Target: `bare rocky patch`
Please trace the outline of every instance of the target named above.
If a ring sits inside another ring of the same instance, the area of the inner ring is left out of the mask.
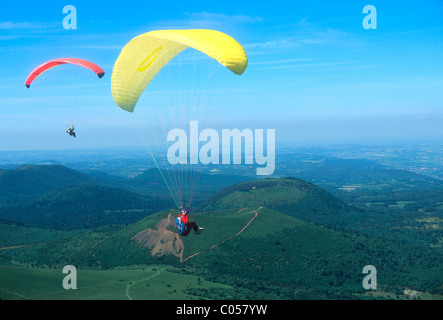
[[[148,228],[141,231],[130,239],[135,241],[141,246],[145,247],[151,251],[151,255],[161,256],[170,254],[182,259],[183,249],[184,251],[184,245],[178,234],[172,231],[168,230],[168,227],[171,226],[175,229],[175,221],[170,212],[167,218],[161,219],[156,225],[155,229]]]

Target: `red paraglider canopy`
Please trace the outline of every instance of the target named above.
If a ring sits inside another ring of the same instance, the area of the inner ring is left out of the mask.
[[[95,64],[86,60],[75,58],[61,58],[57,59],[51,60],[40,65],[33,70],[29,75],[26,80],[25,84],[29,89],[32,82],[42,73],[49,69],[58,65],[67,64],[72,64],[87,68],[91,70],[96,73],[99,78],[103,77],[104,73],[104,70]]]

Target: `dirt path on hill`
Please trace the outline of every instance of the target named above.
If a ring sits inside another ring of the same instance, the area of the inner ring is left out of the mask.
[[[29,297],[24,295],[22,295],[18,293],[11,291],[8,290],[1,287],[0,286],[0,291],[3,291],[7,293],[15,295],[21,298],[28,299],[29,299]]]
[[[101,270],[101,266],[100,259],[99,261],[93,251],[97,246],[97,245],[101,244],[104,240],[102,240],[96,243],[90,248],[90,252],[91,254],[95,260],[97,264],[99,270],[100,268]]]
[[[250,213],[255,213],[255,214],[245,226],[237,233],[225,239],[219,243],[214,245],[209,248],[196,253],[184,259],[183,258],[183,253],[184,249],[181,253],[181,257],[180,262],[184,262],[204,252],[207,252],[213,249],[229,240],[238,236],[246,229],[247,229],[254,219],[258,216],[258,212],[256,212],[264,207],[259,207],[258,209],[250,211]],[[239,213],[247,208],[243,208],[238,211]]]
[[[129,293],[130,287],[135,284],[139,282],[146,281],[151,279],[157,276],[161,273],[162,269],[158,268],[157,269],[157,273],[149,277],[142,279],[130,282],[127,286],[125,292],[125,294],[128,299],[129,300],[133,300]]]
[[[28,244],[16,245],[5,247],[0,247],[0,251],[3,250],[7,250],[19,248],[33,246],[40,244],[41,243],[37,243],[33,244]]]

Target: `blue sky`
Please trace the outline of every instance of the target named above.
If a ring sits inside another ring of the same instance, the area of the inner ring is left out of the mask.
[[[123,46],[135,36],[153,30],[179,28],[209,28],[227,33],[243,45],[248,55],[249,66],[237,83],[236,99],[220,120],[224,128],[276,128],[277,146],[317,143],[362,142],[366,143],[398,141],[443,140],[443,0],[406,1],[234,1],[55,1],[20,3],[0,0],[0,150],[59,149],[137,145],[137,140],[125,117],[112,100],[110,82],[113,64]],[[88,80],[89,86],[61,86],[53,98],[46,100],[43,93],[23,86],[27,75],[34,67],[47,60],[67,56],[83,58],[95,62],[105,70],[106,76],[98,81]],[[75,111],[79,139],[72,139],[64,133],[66,126],[65,114],[72,111],[60,105],[60,99],[70,99],[74,94],[80,105]],[[70,4],[77,8],[77,30],[63,30],[63,7]],[[363,29],[363,7],[370,4],[377,8],[377,30]]]

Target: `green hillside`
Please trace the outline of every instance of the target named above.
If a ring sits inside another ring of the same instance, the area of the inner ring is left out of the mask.
[[[191,220],[206,229],[199,236],[192,232],[185,238],[176,233],[175,219],[179,211],[170,209],[170,201],[149,195],[160,182],[153,178],[154,171],[134,179],[115,181],[115,187],[81,182],[50,190],[27,201],[0,207],[0,217],[44,227],[39,228],[1,220],[0,231],[4,232],[0,254],[0,264],[12,268],[10,273],[26,278],[32,275],[46,279],[52,278],[46,270],[60,270],[67,264],[75,265],[78,269],[90,272],[92,283],[104,275],[111,282],[106,297],[121,299],[127,298],[121,289],[129,286],[138,292],[140,298],[173,297],[187,299],[203,298],[254,299],[364,299],[370,296],[362,287],[362,267],[373,264],[377,269],[379,286],[376,297],[404,299],[403,289],[417,290],[433,298],[442,293],[442,256],[431,249],[395,239],[359,233],[369,224],[374,231],[384,227],[367,212],[353,208],[316,185],[294,178],[253,180],[228,187],[212,196],[200,206],[200,210],[191,209]],[[51,287],[45,294],[31,286],[28,292],[25,285],[8,282],[3,268],[0,272],[0,293],[6,298],[53,298]],[[137,274],[130,273],[135,267],[148,268],[155,265],[158,270],[170,270],[164,274],[170,283],[147,282],[143,285],[158,289],[156,294],[141,285],[147,279],[159,279],[157,271]],[[98,292],[85,290],[86,296],[80,294],[72,298],[96,297]],[[358,231],[350,231],[336,226],[359,225]],[[218,182],[215,178],[208,182],[208,190],[215,190]],[[47,228],[63,230],[77,230],[73,232],[52,230]],[[206,285],[199,288],[198,283]]]
[[[426,250],[400,242],[388,241],[359,234],[336,230],[299,220],[266,208],[247,208],[236,214],[250,215],[246,220],[254,218],[243,232],[235,236],[228,236],[225,241],[214,247],[214,242],[206,243],[206,238],[213,238],[212,231],[223,229],[225,225],[229,225],[229,220],[219,225],[217,216],[220,212],[204,213],[195,216],[196,221],[208,228],[198,239],[205,240],[204,244],[189,237],[184,239],[185,247],[194,248],[188,253],[201,252],[185,262],[198,269],[201,274],[209,280],[228,284],[242,288],[261,291],[247,298],[267,298],[286,299],[330,297],[341,298],[353,298],[356,293],[364,293],[361,286],[363,266],[370,264],[376,266],[380,276],[378,280],[382,290],[390,291],[400,287],[411,287],[425,291],[441,292],[442,278],[443,274],[439,267],[443,258],[430,250]],[[235,211],[223,212],[225,218],[236,215]]]
[[[24,223],[64,230],[68,230],[88,228],[94,228],[105,224],[128,223],[132,223],[151,213],[156,212],[169,206],[169,202],[162,199],[146,196],[116,188],[100,186],[86,183],[53,190],[35,200],[24,204],[11,206],[0,208],[0,217]]]
[[[193,202],[196,206],[206,198],[225,188],[237,183],[249,180],[249,178],[243,176],[231,174],[214,174],[200,173],[199,176],[197,190]],[[150,169],[128,181],[122,187],[126,188],[129,190],[144,194],[170,199],[170,194],[158,169]],[[187,173],[183,172],[183,176],[186,177]],[[168,176],[166,172],[163,175]],[[189,177],[192,173],[188,173]]]
[[[62,274],[60,270],[39,268],[29,268],[5,266],[0,266],[0,277],[2,281],[0,285],[0,299],[9,300],[143,300],[192,300],[201,299],[201,296],[193,295],[192,291],[211,291],[215,290],[228,291],[233,289],[229,286],[207,281],[197,276],[180,274],[176,269],[159,265],[146,265],[132,268],[101,271],[102,270],[90,270],[78,269],[78,281],[76,290],[64,290],[62,286],[63,279],[66,275]],[[30,290],[29,283],[33,284]]]
[[[135,265],[163,264],[180,268],[181,272],[201,277],[210,282],[223,284],[231,287],[228,298],[249,299],[363,298],[366,294],[361,285],[364,265],[375,265],[378,271],[379,291],[401,294],[403,287],[434,293],[440,292],[442,275],[441,269],[442,257],[428,250],[399,242],[384,240],[344,231],[334,230],[294,218],[266,208],[250,208],[205,212],[192,215],[191,220],[206,228],[200,236],[192,233],[186,237],[176,235],[174,223],[176,212],[166,211],[151,215],[127,227],[104,227],[47,244],[8,251],[6,259],[22,266],[44,266],[52,268],[60,268],[67,264],[74,264],[79,268],[108,270]],[[216,288],[208,292],[189,288],[188,293],[197,296],[219,298],[227,292]]]
[[[173,206],[172,198],[158,170],[153,168],[133,178],[118,178],[104,174],[84,174],[60,165],[23,165],[14,169],[0,170],[0,217],[20,222],[35,224],[41,226],[68,229],[95,227],[107,223],[128,223],[137,221],[148,213],[157,212]],[[196,204],[201,203],[205,198],[230,185],[247,179],[237,175],[205,174],[201,173],[200,178],[201,187],[192,201]],[[131,215],[112,217],[108,214],[114,210],[130,210]],[[78,217],[86,217],[85,221],[70,221],[74,210]],[[95,215],[102,215],[105,210],[108,216],[104,219]],[[62,220],[58,220],[63,216],[68,216]]]
[[[8,220],[0,219],[0,250],[4,250],[18,246],[25,245],[30,245],[44,242],[69,236],[73,233],[71,232],[62,231],[26,225]]]
[[[262,206],[273,209],[291,216],[321,223],[331,223],[337,225],[346,220],[346,224],[353,220],[360,219],[364,213],[363,211],[349,206],[339,199],[323,189],[311,183],[295,178],[270,178],[268,179],[255,180],[237,184],[223,190],[208,199],[201,207],[201,211],[217,210],[231,208],[257,207]]]
[[[4,170],[0,170],[0,206],[17,203],[21,203],[38,198],[46,193],[59,188],[76,185],[82,183],[90,183],[96,181],[97,179],[60,165],[23,165],[14,169]]]
[[[383,197],[374,197],[370,192],[360,193],[354,191],[352,196],[359,198],[358,202],[380,201],[378,208],[373,205],[356,207],[347,204],[341,199],[318,186],[296,178],[284,178],[282,179],[269,179],[255,180],[237,184],[227,188],[210,197],[202,206],[202,211],[226,208],[238,208],[256,206],[264,206],[294,217],[331,226],[335,228],[345,228],[388,239],[407,241],[412,244],[430,248],[442,252],[443,244],[440,207],[441,191],[414,192],[410,191],[408,201],[392,201],[398,195],[397,191],[385,192]],[[416,210],[409,210],[412,206]],[[407,194],[404,190],[403,197]],[[385,201],[385,197],[391,200]]]

